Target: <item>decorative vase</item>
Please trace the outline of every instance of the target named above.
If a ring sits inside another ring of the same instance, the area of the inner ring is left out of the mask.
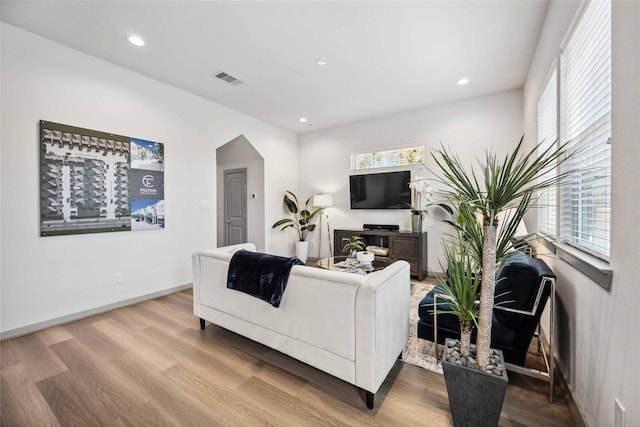
[[[415,233],[422,233],[423,216],[421,215],[412,214],[411,218],[412,220],[412,232]]]
[[[458,340],[446,339],[445,348],[442,360],[442,364],[450,407],[455,427],[497,427],[508,383],[502,350],[491,350],[498,354],[503,370],[503,376],[498,376],[482,369],[466,366],[449,358],[447,349]]]
[[[365,251],[361,251],[356,253],[356,257],[359,263],[364,266],[371,265],[373,261],[375,256],[373,252]]]
[[[304,263],[306,263],[307,257],[308,256],[309,242],[305,241],[297,241],[295,244],[295,251],[296,257],[302,261]]]

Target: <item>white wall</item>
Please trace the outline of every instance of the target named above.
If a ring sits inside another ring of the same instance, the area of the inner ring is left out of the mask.
[[[640,181],[640,144],[640,16],[640,2],[614,1],[613,5],[612,56],[613,84],[612,105],[612,201],[611,257],[610,266],[613,271],[612,289],[609,293],[561,260],[550,258],[549,262],[558,276],[557,289],[560,305],[558,313],[559,329],[560,365],[585,422],[590,426],[614,426],[614,399],[618,398],[626,410],[626,426],[640,426],[640,370],[638,366],[640,350],[640,335],[636,332],[638,302],[640,298],[640,275],[637,268],[640,257],[640,191],[637,186]],[[524,90],[524,117],[526,133],[534,140],[537,135],[537,101],[549,69],[577,10],[578,3],[554,1],[550,7]]]
[[[292,241],[269,226],[283,214],[282,192],[297,185],[297,136],[201,98],[2,23],[1,28],[1,110],[1,207],[1,265],[1,328],[6,332],[171,288],[192,282],[190,254],[198,249],[214,247],[216,243],[216,209],[200,209],[200,200],[206,200],[215,207],[216,187],[215,148],[243,134],[265,159],[265,202],[266,250],[276,253],[291,253]],[[107,233],[39,238],[39,148],[38,123],[40,119],[161,142],[165,144],[166,229],[150,232]],[[111,285],[115,271],[121,273],[123,284],[118,286]]]
[[[327,209],[332,228],[360,228],[365,223],[398,224],[402,230],[411,230],[409,210],[351,210],[349,203],[350,154],[355,151],[384,149],[391,147],[424,145],[427,151],[440,147],[441,142],[460,156],[463,162],[470,165],[478,158],[484,158],[485,148],[491,147],[499,154],[513,148],[523,134],[522,111],[522,93],[519,89],[501,93],[429,108],[414,110],[330,129],[301,135],[299,147],[299,198],[305,198],[314,194],[325,193],[333,195],[334,206]],[[435,273],[442,272],[438,260],[442,259],[441,234],[450,231],[447,225],[431,216],[427,216],[423,227],[429,234],[428,253],[428,268]],[[414,174],[430,178],[434,177],[421,166],[410,168]],[[318,233],[314,232],[311,256],[316,256]],[[428,153],[427,166],[433,170],[435,164]],[[436,189],[441,187],[434,182],[432,186]]]

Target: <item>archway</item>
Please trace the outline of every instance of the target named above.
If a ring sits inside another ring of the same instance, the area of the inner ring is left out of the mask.
[[[244,136],[240,135],[216,149],[217,183],[216,207],[217,211],[217,247],[224,246],[225,242],[225,189],[224,171],[247,169],[246,192],[247,241],[255,243],[258,251],[265,251],[265,238],[264,159],[253,146]]]

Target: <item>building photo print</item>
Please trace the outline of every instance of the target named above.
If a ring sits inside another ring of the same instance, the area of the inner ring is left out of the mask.
[[[49,122],[40,121],[41,172],[40,189],[40,236],[48,236],[102,232],[131,231],[129,195],[130,141],[128,137]]]
[[[40,120],[40,236],[164,229],[164,144],[125,136]]]
[[[135,138],[131,138],[130,196],[131,200],[131,230],[138,231],[164,228],[165,224],[164,193],[164,144]]]
[[[164,208],[164,200],[145,200],[133,199],[131,202],[132,211],[131,220],[132,220],[131,227],[132,231],[136,231],[151,230],[160,228],[164,228],[165,223]]]

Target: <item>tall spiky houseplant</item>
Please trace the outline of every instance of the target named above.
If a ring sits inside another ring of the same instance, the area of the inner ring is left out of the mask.
[[[440,267],[448,273],[444,276],[438,276],[440,287],[441,297],[447,301],[443,303],[434,302],[433,315],[448,314],[457,316],[460,326],[461,355],[467,357],[470,353],[470,345],[473,326],[477,327],[477,318],[478,306],[476,298],[480,283],[480,272],[472,254],[473,248],[469,241],[462,237],[464,229],[460,229],[457,236],[452,236],[451,241],[443,241],[444,258],[446,262],[446,268],[441,263]]]
[[[464,239],[468,240],[470,247],[469,252],[481,267],[480,273],[482,280],[478,317],[476,349],[477,362],[480,367],[487,367],[489,363],[496,271],[496,265],[507,252],[509,248],[509,241],[535,197],[536,192],[558,184],[568,172],[557,174],[550,174],[562,161],[566,160],[567,144],[559,147],[552,146],[538,154],[538,146],[525,153],[523,149],[523,136],[514,150],[499,161],[495,153],[491,150],[487,151],[484,161],[478,161],[479,171],[472,167],[467,170],[460,159],[443,146],[431,154],[442,174],[442,182],[448,186],[446,193],[456,206],[463,207],[458,218],[466,227],[460,227]],[[513,210],[513,214],[509,215],[498,236],[498,216],[508,210]],[[472,226],[476,212],[481,218],[481,227]]]

